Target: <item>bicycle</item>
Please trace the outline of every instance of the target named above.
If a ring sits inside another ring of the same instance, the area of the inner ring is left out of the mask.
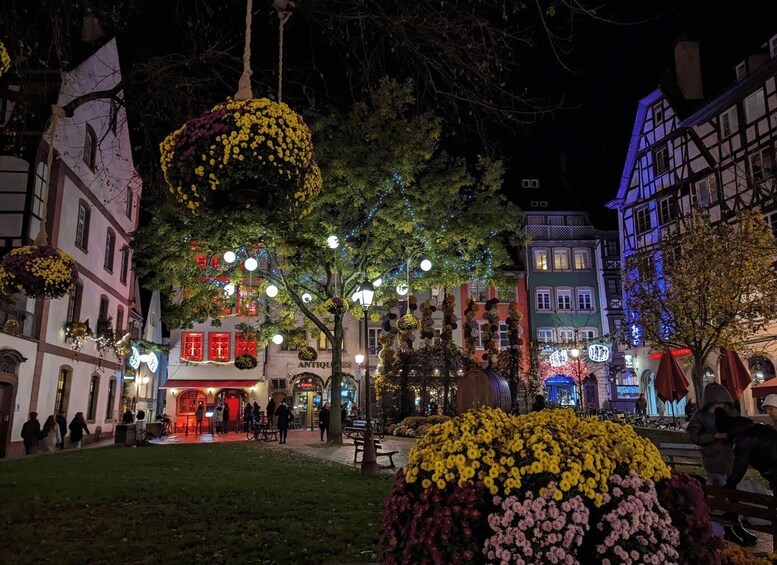
[[[373,433],[382,439],[385,437],[385,429],[382,420],[379,419],[372,422],[373,426]]]
[[[247,440],[257,440],[261,434],[262,426],[261,422],[256,420],[252,420],[246,429],[246,436]]]

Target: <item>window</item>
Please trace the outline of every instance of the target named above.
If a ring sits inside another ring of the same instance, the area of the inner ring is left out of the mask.
[[[130,219],[132,218],[132,214],[134,203],[134,195],[132,189],[128,187],[126,192],[125,209],[125,215]]]
[[[545,343],[550,343],[554,342],[554,330],[550,328],[538,328],[537,335],[538,341]]]
[[[509,343],[509,338],[508,327],[506,323],[501,323],[499,327],[499,344],[500,348],[508,348],[510,344]]]
[[[620,281],[616,278],[607,278],[606,280],[607,294],[612,295],[620,295]]]
[[[545,271],[549,270],[549,253],[547,249],[534,249],[534,262],[535,270],[540,271]]]
[[[668,146],[665,144],[653,151],[653,156],[654,174],[659,175],[669,170],[669,155]]]
[[[588,328],[584,328],[579,331],[580,338],[584,341],[589,341],[595,339],[597,333],[595,329]]]
[[[487,329],[491,326],[487,323],[480,323],[479,326],[478,338],[476,347],[482,349],[486,347],[486,344],[484,340],[484,334],[489,330]]]
[[[230,334],[225,332],[209,332],[209,360],[213,361],[222,362],[230,361]]]
[[[738,129],[738,125],[737,106],[733,106],[720,115],[720,134],[722,138],[726,138],[735,133]]]
[[[571,301],[572,297],[572,293],[571,290],[556,290],[557,308],[559,310],[572,310],[572,305]]]
[[[539,179],[523,179],[522,178],[521,183],[522,188],[526,189],[528,188],[535,189],[539,188],[540,184],[539,183]]]
[[[619,249],[618,242],[614,240],[608,240],[606,243],[606,255],[609,257],[619,257]]]
[[[485,282],[486,281],[475,279],[470,280],[470,294],[476,301],[480,302],[484,302],[488,300],[488,287]]]
[[[196,332],[184,332],[182,335],[182,342],[181,359],[195,361],[203,361],[203,350],[204,334]]]
[[[663,107],[662,103],[658,103],[652,107],[653,121],[655,126],[663,122],[664,120],[664,114]]]
[[[116,321],[116,332],[120,338],[123,336],[124,316],[124,309],[120,304],[117,308]]]
[[[637,234],[641,234],[646,232],[651,229],[651,221],[649,209],[646,205],[644,207],[637,209],[635,213],[636,225],[636,230]]]
[[[291,330],[284,340],[280,345],[280,349],[283,351],[298,351],[301,345],[303,347],[307,345],[307,331],[303,328],[301,329]]]
[[[129,268],[129,261],[130,253],[129,248],[125,246],[121,250],[121,258],[120,281],[126,285],[127,281],[128,274]]]
[[[652,279],[655,273],[654,259],[650,256],[645,256],[640,259],[638,263],[638,274],[641,279],[645,280]]]
[[[247,353],[256,357],[257,355],[257,342],[255,336],[247,336],[241,333],[237,333],[235,337],[235,358],[243,354]]]
[[[86,132],[85,136],[83,160],[91,170],[95,169],[97,142],[95,131],[90,125],[86,125]]]
[[[749,124],[761,117],[765,115],[765,103],[764,92],[762,88],[760,88],[744,99],[744,106],[746,122]]]
[[[776,35],[769,39],[769,49],[770,57],[775,58],[773,57],[777,57],[777,35]]]
[[[45,193],[47,189],[48,171],[46,163],[42,161],[38,163],[36,170],[32,208],[32,214],[39,219],[43,217],[43,206],[45,198]]]
[[[106,321],[108,318],[109,301],[107,297],[103,296],[100,299],[98,318],[98,323],[101,321]]]
[[[287,385],[286,383],[286,379],[271,379],[271,382],[272,390],[286,389]]]
[[[105,418],[108,420],[112,419],[114,415],[114,408],[116,389],[116,379],[112,377],[109,381],[108,399]]]
[[[749,157],[751,172],[752,181],[759,182],[771,177],[774,173],[774,157],[771,147],[766,147],[756,150]]]
[[[90,382],[88,401],[87,414],[86,419],[93,422],[96,418],[96,413],[99,390],[99,383],[100,377],[97,375],[93,375]]]
[[[515,287],[501,287],[497,291],[498,298],[500,302],[508,303],[516,300],[516,292]]]
[[[114,256],[116,236],[112,229],[109,228],[106,235],[105,252],[104,264],[104,268],[110,272],[113,272],[114,260]]]
[[[369,353],[373,355],[378,353],[382,347],[379,343],[379,339],[381,331],[381,328],[368,328],[368,345]]]
[[[536,292],[536,310],[541,311],[550,311],[551,309],[550,300],[551,290],[539,289]]]
[[[318,349],[321,351],[327,350],[331,350],[332,348],[331,342],[329,340],[323,332],[320,332],[318,338]]]
[[[67,413],[71,379],[71,370],[65,367],[61,367],[59,373],[55,399],[55,404],[54,408],[56,413],[61,412]]]
[[[714,174],[694,183],[695,191],[695,200],[698,207],[704,208],[709,206],[718,202],[717,189]]]
[[[574,268],[577,270],[591,270],[591,261],[590,254],[589,250],[585,249],[574,249]]]
[[[673,196],[659,200],[658,204],[659,220],[659,225],[664,225],[677,218],[676,202]]]
[[[573,343],[575,340],[575,332],[573,329],[565,328],[560,328],[557,330],[559,342],[566,343]]]
[[[747,75],[746,64],[743,60],[743,62],[738,63],[735,69],[736,79],[738,81],[742,81]]]
[[[577,290],[577,309],[580,311],[593,311],[593,291],[589,289],[584,289],[582,290]]]
[[[554,249],[553,252],[554,270],[570,270],[569,249]]]
[[[195,415],[198,406],[201,402],[204,406],[207,401],[204,393],[197,390],[187,390],[180,393],[178,397],[177,414],[180,415]]]
[[[83,250],[88,250],[88,242],[90,218],[90,210],[87,204],[83,200],[79,204],[76,232],[75,244]]]
[[[69,296],[66,322],[77,322],[80,315],[81,304],[83,292],[83,285],[80,283],[76,283]]]

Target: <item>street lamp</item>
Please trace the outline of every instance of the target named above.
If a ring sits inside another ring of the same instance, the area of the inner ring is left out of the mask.
[[[584,395],[582,378],[581,371],[581,350],[575,347],[571,349],[570,348],[569,353],[572,358],[575,359],[576,365],[576,370],[575,379],[578,389],[580,396],[580,407],[582,412],[584,409]]]
[[[364,448],[361,469],[363,475],[376,475],[377,471],[376,454],[372,430],[371,415],[369,352],[367,348],[367,354],[363,357],[365,369],[364,376],[366,404],[365,416],[366,418],[366,423],[364,435]],[[365,344],[368,344],[368,310],[373,302],[375,291],[373,284],[368,281],[364,281],[358,288],[354,296],[364,310],[364,328]]]

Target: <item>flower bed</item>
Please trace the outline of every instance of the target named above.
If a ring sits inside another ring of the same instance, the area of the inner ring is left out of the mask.
[[[75,260],[62,250],[46,245],[32,245],[21,247],[13,250],[6,255],[0,263],[0,291],[9,294],[16,292],[20,292],[32,298],[59,298],[69,293],[78,279],[78,273]]]
[[[673,477],[654,444],[636,435],[631,427],[576,416],[571,410],[549,410],[513,417],[498,409],[486,408],[432,426],[411,452],[407,466],[399,472],[384,509],[384,526],[381,536],[382,563],[552,563],[615,564],[660,563],[721,562],[711,559],[722,547],[704,522],[694,517],[695,513],[710,516],[703,499],[690,495],[694,485]],[[667,498],[682,500],[674,514],[669,512]],[[676,512],[684,512],[686,520],[674,519]]]
[[[427,416],[429,417],[419,416],[406,417],[400,424],[391,424],[388,428],[389,435],[404,437],[418,437],[426,434],[434,425],[450,420],[450,417],[442,415]]]

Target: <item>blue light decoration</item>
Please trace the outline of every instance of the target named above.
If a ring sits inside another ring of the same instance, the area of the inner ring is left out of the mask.
[[[633,323],[630,328],[630,332],[631,344],[634,346],[639,346],[642,341],[642,332],[641,328],[639,324]]]

